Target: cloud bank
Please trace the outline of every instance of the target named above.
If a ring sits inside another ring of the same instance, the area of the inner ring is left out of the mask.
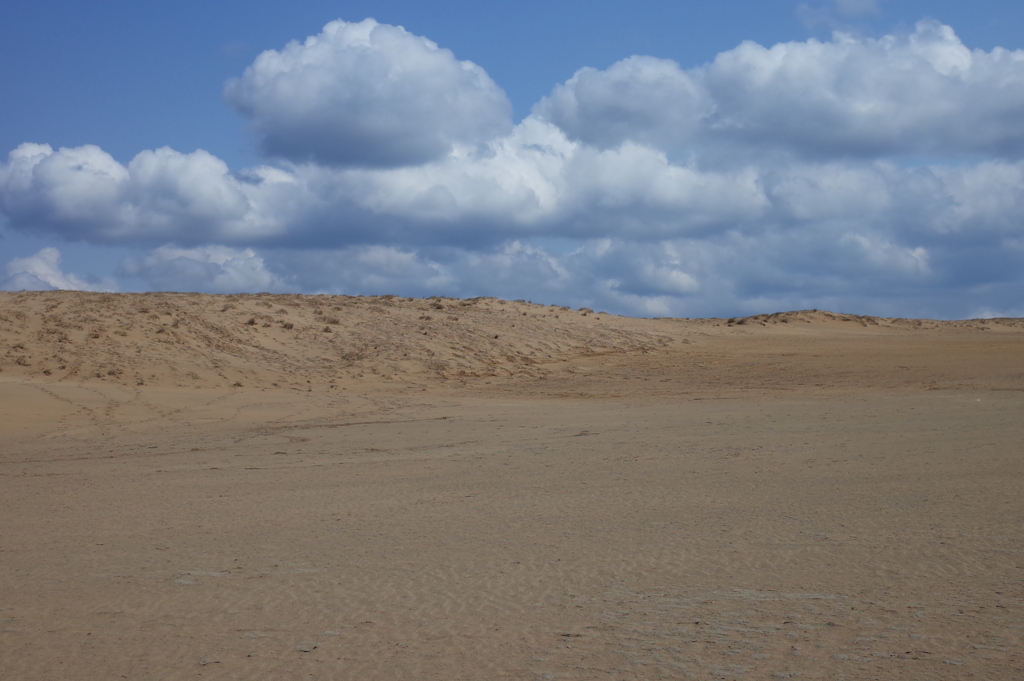
[[[264,53],[225,89],[225,100],[249,120],[268,157],[268,164],[234,172],[207,151],[144,150],[124,166],[97,146],[55,149],[43,144],[23,143],[0,166],[0,208],[12,229],[74,241],[136,247],[141,254],[123,265],[119,274],[148,288],[226,291],[282,290],[419,295],[493,295],[602,307],[615,312],[651,315],[740,314],[801,307],[828,307],[857,312],[948,317],[1017,307],[1024,285],[1024,51],[969,50],[948,26],[922,21],[912,32],[874,39],[836,33],[832,40],[738,46],[693,69],[650,56],[631,56],[604,70],[585,67],[535,105],[530,116],[513,124],[506,96],[481,68],[401,28],[366,22],[330,22],[319,35]],[[869,12],[875,3],[838,3],[847,13]]]

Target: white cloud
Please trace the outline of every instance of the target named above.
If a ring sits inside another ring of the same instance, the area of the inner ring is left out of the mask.
[[[1024,78],[1024,53],[966,51],[949,28],[922,22],[913,34],[873,40],[839,36],[832,42],[787,43],[767,49],[749,42],[721,55],[709,66],[686,71],[669,61],[633,56],[605,71],[584,69],[537,106],[535,114],[475,150],[454,144],[439,158],[412,166],[374,169],[312,164],[262,166],[235,175],[218,159],[201,149],[186,155],[167,148],[141,152],[124,167],[94,145],[54,151],[48,145],[22,144],[0,168],[0,206],[15,228],[98,242],[250,245],[273,242],[282,245],[473,243],[488,245],[529,237],[664,239],[728,229],[755,230],[777,222],[902,221],[912,214],[931,216],[943,231],[1002,223],[1012,230],[1021,214],[1021,166],[1013,160],[903,168],[897,163],[901,152],[979,153],[992,144],[1008,155],[1024,137],[1016,112],[1024,111]],[[478,73],[431,44],[399,29],[370,22],[334,22],[318,37],[260,57],[250,74],[273,71],[276,86],[316,91],[305,65],[329,67],[367,49],[374,60],[428,54],[451,67]],[[415,126],[444,131],[447,124],[417,115]],[[394,110],[417,112],[416,105],[394,100]],[[419,102],[417,88],[394,86]],[[364,111],[350,102],[343,110]]]
[[[617,146],[628,140],[658,148],[677,147],[685,144],[697,131],[702,119],[711,113],[714,105],[699,80],[699,74],[685,72],[674,61],[646,56],[633,56],[616,63],[604,72],[587,66],[581,69],[568,81],[555,87],[552,93],[534,107],[534,114],[555,124],[570,137],[602,149]]]
[[[182,248],[171,245],[164,245],[152,251],[144,258],[127,260],[122,265],[122,275],[144,279],[151,289],[197,291],[212,293],[255,292],[284,292],[294,290],[278,276],[267,270],[264,260],[251,249],[235,249],[223,246],[207,246],[195,248]]]
[[[58,290],[105,291],[116,290],[112,281],[90,282],[71,273],[64,273],[60,267],[61,254],[57,248],[45,247],[32,256],[12,259],[5,265],[5,275],[0,281],[0,290],[14,291],[23,290]]]
[[[92,145],[54,150],[48,145],[25,143],[9,153],[8,163],[0,164],[0,208],[16,227],[29,231],[51,232],[67,238],[98,242],[197,241],[255,239],[270,237],[288,229],[276,213],[279,204],[290,208],[307,197],[290,186],[281,194],[281,185],[295,185],[294,176],[274,168],[260,167],[247,171],[245,182],[231,174],[224,162],[201,149],[186,155],[168,148],[142,151],[125,167],[100,148]]]
[[[898,154],[939,154],[982,153],[1020,157],[1024,149],[1024,131],[1016,122],[1024,112],[1024,52],[967,50],[949,26],[923,21],[908,35],[892,35],[877,39],[859,39],[838,32],[831,42],[784,43],[768,48],[749,42],[720,55],[702,73],[703,81],[716,105],[716,113],[706,121],[709,136],[736,144],[771,148],[818,158],[838,155],[875,156]]]
[[[370,22],[329,24],[321,35],[260,57],[227,91],[234,103],[245,102],[266,144],[295,159],[233,173],[207,151],[144,150],[124,166],[96,146],[54,150],[47,145],[23,144],[0,167],[0,207],[10,228],[28,234],[139,248],[140,256],[124,264],[122,274],[153,288],[216,291],[286,290],[530,298],[639,314],[733,314],[785,307],[839,307],[870,312],[954,314],[948,310],[1013,309],[1022,289],[1024,249],[1006,247],[1024,240],[1024,52],[969,51],[949,28],[925,21],[911,33],[866,40],[839,33],[831,42],[788,43],[766,48],[747,42],[694,70],[652,57],[630,57],[603,71],[585,68],[539,103],[529,117],[511,126],[504,97],[482,70],[403,30]],[[18,281],[51,281],[22,267]],[[372,118],[383,126],[363,135]],[[365,148],[345,141],[360,135]]]
[[[477,64],[457,60],[451,52],[422,37],[412,35],[400,27],[384,25],[368,19],[359,23],[329,22],[320,34],[288,44],[284,49],[264,51],[240,78],[229,81],[225,89],[225,99],[251,121],[268,154],[294,160],[354,166],[383,167],[423,163],[443,156],[459,145],[476,146],[511,129],[511,106],[503,92]]]
[[[928,250],[923,247],[908,248],[895,245],[886,240],[872,235],[854,234],[846,234],[840,240],[841,244],[854,246],[870,264],[884,271],[903,273],[911,275],[926,275],[930,273]]]
[[[922,20],[912,33],[873,39],[837,32],[832,41],[783,42],[768,48],[749,41],[718,55],[709,65],[683,71],[675,62],[647,57],[630,57],[603,71],[585,67],[536,106],[534,114],[559,126],[568,136],[600,147],[613,146],[627,140],[654,146],[669,153],[710,162],[725,156],[733,163],[753,160],[768,150],[816,158],[843,156],[875,157],[897,154],[991,154],[1018,158],[1024,155],[1024,131],[1018,123],[1024,113],[1024,52],[997,48],[989,52],[967,49],[949,26]]]
[[[446,242],[493,244],[508,239],[542,235],[580,237],[628,235],[634,238],[656,238],[758,219],[769,205],[755,169],[747,168],[711,172],[672,163],[661,151],[632,143],[604,150],[568,141],[553,125],[528,117],[510,136],[493,141],[489,155],[451,157],[422,166],[387,170],[340,170],[315,166],[295,167],[297,182],[325,200],[321,212],[296,227],[315,230],[322,241],[340,243],[370,239],[396,240],[407,243]]]
[[[0,165],[0,208],[17,226],[30,227],[40,224],[54,225],[65,224],[72,229],[85,232],[97,229],[122,208],[125,198],[123,189],[128,181],[128,170],[98,147],[91,145],[54,152],[50,145],[25,143],[9,153],[7,163]]]

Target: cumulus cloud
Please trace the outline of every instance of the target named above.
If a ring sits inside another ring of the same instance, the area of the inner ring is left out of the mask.
[[[481,158],[452,157],[425,166],[382,173],[335,172],[330,185],[348,194],[348,203],[364,220],[392,224],[388,229],[407,242],[424,240],[423,226],[436,238],[486,243],[535,235],[581,237],[628,234],[635,238],[649,238],[698,230],[756,218],[768,205],[755,171],[745,168],[722,171],[706,171],[673,163],[659,150],[631,143],[605,150],[570,142],[556,127],[535,119],[527,119],[508,137],[495,141],[492,154]]]
[[[295,290],[278,276],[267,269],[263,258],[251,249],[235,249],[223,246],[207,246],[195,248],[182,248],[172,245],[164,245],[152,251],[142,259],[127,259],[121,266],[122,275],[144,279],[152,290],[186,290],[213,293],[254,292],[286,292]]]
[[[331,22],[320,35],[263,55],[226,90],[229,101],[246,112],[277,162],[237,172],[206,151],[145,150],[123,165],[95,146],[55,149],[42,144],[22,144],[0,166],[0,208],[15,231],[142,249],[120,272],[151,288],[214,291],[312,291],[525,297],[646,315],[734,314],[792,307],[832,307],[881,313],[949,315],[951,310],[1011,309],[1022,287],[1024,231],[1024,52],[968,50],[948,27],[924,21],[909,33],[870,39],[837,33],[830,42],[811,40],[765,47],[746,42],[696,69],[653,57],[631,56],[605,70],[583,68],[512,126],[504,96],[481,69],[404,30],[371,22]]]
[[[617,146],[628,140],[659,148],[683,146],[697,132],[702,120],[712,113],[714,105],[698,77],[681,69],[675,61],[645,56],[633,56],[616,63],[604,72],[587,66],[581,69],[567,82],[559,85],[533,109],[535,114],[555,124],[570,137],[602,149]]]
[[[718,56],[704,71],[704,83],[717,104],[716,114],[708,119],[708,133],[731,142],[769,147],[818,158],[835,155],[876,156],[900,154],[992,154],[1019,158],[1024,150],[1024,132],[1016,122],[1024,111],[1024,52],[968,50],[949,27],[932,22],[920,22],[913,33],[863,40],[839,33],[831,42],[784,43],[768,48],[749,42]]]
[[[45,145],[21,145],[0,168],[0,204],[16,228],[51,232],[67,238],[111,243],[173,241],[186,244],[316,242],[326,246],[372,240],[404,242],[473,241],[487,244],[528,235],[594,236],[628,233],[640,239],[698,230],[758,217],[767,204],[755,171],[745,168],[732,171],[704,171],[671,163],[661,151],[630,143],[606,151],[570,142],[552,125],[528,119],[509,136],[495,141],[488,156],[454,156],[423,166],[386,170],[341,169],[314,165],[295,166],[290,169],[256,168],[241,178],[229,174],[224,163],[201,150],[185,155],[166,148],[139,153],[125,168],[96,146],[54,150]]]
[[[268,166],[248,170],[243,180],[231,174],[223,161],[202,150],[185,154],[166,148],[141,152],[125,166],[94,144],[54,151],[49,145],[25,143],[9,153],[7,163],[0,164],[0,207],[15,227],[30,231],[50,232],[68,239],[110,243],[160,241],[227,241],[266,238],[287,230],[276,214],[277,206],[307,198],[289,189],[286,196],[279,196],[280,184],[294,184],[294,176]]]
[[[352,166],[385,167],[423,163],[443,156],[458,146],[477,146],[511,129],[511,106],[504,93],[477,64],[457,60],[450,51],[399,27],[382,25],[371,19],[357,23],[329,22],[320,34],[287,45],[284,49],[264,51],[240,78],[228,81],[224,98],[250,121],[268,154],[288,159]]]
[[[60,266],[61,255],[58,249],[51,247],[45,247],[32,256],[13,259],[6,264],[3,277],[0,281],[0,290],[12,291],[27,290],[59,290],[106,291],[115,290],[112,281],[90,282],[74,274],[63,272]]]
[[[708,161],[728,150],[731,162],[753,159],[762,149],[820,159],[838,155],[872,157],[902,154],[981,154],[1020,158],[1024,152],[1024,131],[1018,123],[1024,112],[1024,51],[967,49],[949,26],[922,20],[912,33],[871,39],[838,32],[831,41],[784,42],[767,48],[749,41],[718,55],[711,63],[688,71],[669,61],[631,56],[604,71],[584,68],[535,107],[535,114],[558,125],[569,137],[603,147],[629,140],[681,154],[697,155]]]

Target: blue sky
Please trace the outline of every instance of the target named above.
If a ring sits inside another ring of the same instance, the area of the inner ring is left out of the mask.
[[[735,315],[807,307],[898,316],[1024,315],[1024,38],[1024,5],[1018,2],[903,2],[872,0],[793,2],[470,3],[442,2],[176,3],[167,7],[135,3],[11,2],[0,13],[0,287],[131,290],[278,291],[525,298],[643,316]]]

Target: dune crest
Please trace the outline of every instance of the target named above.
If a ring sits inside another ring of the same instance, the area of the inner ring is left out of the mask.
[[[486,298],[469,299],[284,295],[261,294],[215,295],[170,293],[116,294],[59,291],[0,293],[0,371],[4,377],[52,381],[102,381],[129,386],[208,387],[299,387],[396,381],[418,385],[454,381],[490,384],[510,379],[533,379],[558,376],[600,356],[656,353],[669,363],[683,345],[710,338],[745,338],[731,334],[763,328],[779,333],[820,335],[825,329],[889,331],[1012,331],[1024,329],[1024,319],[945,321],[883,318],[807,310],[725,319],[635,319],[562,307]]]
[[[0,293],[0,340],[6,351],[0,367],[9,374],[63,380],[106,380],[119,383],[224,386],[255,381],[260,385],[366,379],[481,378],[536,377],[551,372],[558,363],[589,354],[643,352],[665,344],[669,338],[653,329],[641,329],[623,319],[587,311],[486,298],[468,300],[296,295],[106,294],[72,292]]]

